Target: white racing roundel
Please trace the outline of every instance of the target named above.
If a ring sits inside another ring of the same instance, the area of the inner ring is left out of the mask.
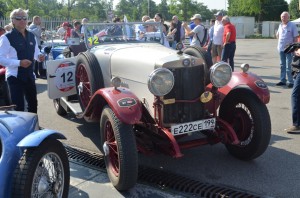
[[[60,91],[65,92],[66,92],[74,88],[75,86],[75,63],[70,62],[68,61],[69,62],[64,62],[59,65],[55,72],[55,77],[56,75],[55,82],[56,86]]]

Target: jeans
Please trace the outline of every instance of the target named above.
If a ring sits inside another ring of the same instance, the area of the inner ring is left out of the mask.
[[[177,42],[175,40],[171,42],[169,42],[170,47],[171,47],[176,50],[176,48]]]
[[[229,63],[232,69],[233,72],[234,70],[234,57],[236,48],[236,44],[235,42],[231,42],[231,43],[225,45],[222,51],[222,56],[221,60],[225,62],[228,62],[228,58],[229,59]]]
[[[300,75],[298,72],[294,80],[294,84],[291,96],[292,112],[292,116],[293,126],[300,126]]]
[[[286,75],[288,78],[288,82],[292,84],[294,83],[293,80],[293,78],[291,72],[292,53],[289,53],[287,54],[282,51],[280,51],[280,71],[281,69],[280,76],[280,82],[286,83]]]
[[[24,102],[24,95],[28,105],[28,112],[37,113],[37,92],[36,88],[35,81],[34,79],[29,79],[25,82],[13,76],[11,76],[7,78],[7,80],[11,96],[12,104],[15,104],[16,106],[15,110],[18,111],[24,111],[25,107]]]

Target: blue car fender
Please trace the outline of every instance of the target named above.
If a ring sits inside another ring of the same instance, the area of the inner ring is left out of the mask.
[[[39,130],[29,134],[20,141],[17,145],[19,147],[35,147],[39,146],[41,142],[45,140],[45,139],[49,137],[57,139],[66,139],[66,137],[62,134],[56,131],[47,129],[42,129],[44,130]]]

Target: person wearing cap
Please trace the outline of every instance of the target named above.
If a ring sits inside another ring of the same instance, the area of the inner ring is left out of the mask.
[[[223,25],[221,21],[223,16],[223,12],[220,11],[213,15],[217,18],[216,19],[214,27],[213,35],[213,39],[212,44],[213,42],[212,49],[212,60],[214,64],[218,61],[220,61],[222,53],[223,43],[223,35],[224,29]]]
[[[223,47],[221,59],[222,61],[227,62],[228,62],[229,59],[229,63],[232,69],[233,72],[234,70],[234,58],[236,47],[236,29],[234,25],[233,24],[232,25],[228,16],[224,16],[222,19],[222,23],[224,27],[223,38]]]
[[[10,94],[12,103],[16,105],[15,110],[20,111],[25,111],[25,104],[24,97],[27,102],[28,112],[37,113],[37,108],[38,104],[37,97],[37,93],[35,81],[35,76],[33,70],[34,64],[34,60],[38,60],[39,62],[43,62],[45,58],[38,48],[38,44],[36,40],[35,35],[27,30],[27,22],[28,16],[27,11],[20,8],[11,11],[10,17],[13,27],[12,31],[5,34],[0,37],[0,65],[6,66],[6,80],[8,84]]]
[[[195,46],[202,47],[201,41],[202,41],[205,35],[204,29],[205,27],[201,24],[202,18],[200,14],[195,14],[191,19],[194,23],[196,25],[194,29],[192,30],[186,22],[182,23],[182,25],[185,30],[185,34],[188,36],[193,36],[192,42],[190,44],[191,46]]]

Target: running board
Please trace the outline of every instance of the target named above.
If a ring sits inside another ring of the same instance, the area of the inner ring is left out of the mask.
[[[67,101],[65,97],[61,97],[63,98],[60,98],[62,107],[65,109],[66,109],[66,111],[70,110],[71,111],[76,115],[74,116],[77,116],[83,113],[81,108],[79,102],[75,102]]]

